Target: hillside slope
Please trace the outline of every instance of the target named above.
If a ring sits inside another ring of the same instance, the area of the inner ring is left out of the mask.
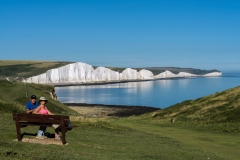
[[[203,123],[213,124],[214,123],[236,123],[240,122],[240,86],[235,88],[229,89],[222,92],[217,93],[207,96],[194,100],[189,100],[176,104],[165,109],[160,110],[146,115],[141,116],[141,119],[152,119],[161,122],[171,121],[175,123],[187,122],[196,124]]]
[[[42,96],[46,97],[48,100],[47,106],[50,111],[56,114],[65,114],[69,115],[76,114],[78,113],[70,109],[66,106],[59,102],[52,99],[50,93],[53,89],[53,86],[48,85],[30,84],[26,84],[26,89],[25,87],[24,83],[20,82],[11,82],[4,80],[0,80],[0,113],[11,112],[24,112],[26,102],[29,101],[29,97],[33,94],[35,94],[36,95],[38,99]],[[27,90],[28,95],[26,97],[26,90]]]
[[[0,60],[0,79],[2,79],[8,77],[16,77],[25,78],[40,74],[45,73],[47,70],[60,67],[72,63],[70,62],[60,62],[34,61],[20,61]]]

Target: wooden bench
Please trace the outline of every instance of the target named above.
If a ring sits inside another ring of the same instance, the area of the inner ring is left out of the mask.
[[[21,130],[19,129],[24,127],[31,126],[37,126],[52,127],[52,124],[59,124],[60,131],[62,134],[62,144],[66,144],[65,136],[65,132],[72,129],[72,128],[67,125],[71,122],[70,121],[69,116],[55,115],[45,115],[35,114],[17,113],[13,113],[13,120],[14,120],[16,125],[17,137],[18,141],[21,141],[22,139]]]

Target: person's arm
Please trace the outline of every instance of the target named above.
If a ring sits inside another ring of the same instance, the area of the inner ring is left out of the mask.
[[[52,113],[51,113],[47,108],[46,106],[47,111],[48,110],[48,114],[51,115],[56,115]]]
[[[26,109],[26,113],[28,114],[33,112],[34,110],[33,108],[32,110]]]
[[[26,113],[28,114],[32,113],[34,109],[30,110],[29,103],[26,103]]]
[[[38,107],[34,109],[32,113],[35,114],[39,114],[40,106],[38,106]]]

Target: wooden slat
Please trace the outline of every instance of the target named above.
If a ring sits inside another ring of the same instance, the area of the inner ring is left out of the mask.
[[[39,122],[44,123],[59,124],[61,123],[61,120],[49,119],[41,119],[27,118],[22,118],[18,121],[23,122],[37,122],[41,123]],[[68,124],[70,120],[64,120],[64,124]]]
[[[21,124],[21,123],[19,124],[23,127],[20,128],[27,126],[41,126],[48,127],[52,127],[52,124],[47,124],[45,123],[46,124],[41,123],[43,124],[39,123],[38,124],[34,123],[26,123],[28,124],[25,123]]]
[[[62,118],[64,118],[65,125],[66,124],[70,122],[69,117],[69,116],[53,115],[42,115],[26,114],[17,114],[19,115],[14,114],[13,116],[13,120],[16,120],[16,117],[18,117],[18,120],[21,121],[35,122],[54,123],[60,123]]]
[[[44,115],[30,114],[22,114],[24,115],[20,114],[19,115],[18,114],[19,119],[24,118],[33,118],[37,119],[48,118],[52,118],[57,120],[61,120],[62,116],[64,119],[69,119],[69,116],[54,115]],[[13,115],[13,119],[17,119],[16,118],[17,115]]]
[[[58,115],[48,115],[34,114],[30,114],[22,113],[16,114],[18,113],[13,113],[13,117],[19,115],[21,117],[25,117],[23,116],[30,117],[37,117],[46,116],[54,118],[59,118],[63,117],[66,118],[70,116]]]

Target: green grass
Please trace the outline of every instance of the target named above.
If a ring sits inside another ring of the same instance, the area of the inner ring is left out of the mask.
[[[186,128],[191,130],[202,131],[210,132],[214,134],[235,134],[240,135],[240,95],[240,87],[236,87],[225,91],[220,93],[216,93],[211,95],[194,100],[189,100],[176,104],[165,109],[139,116],[130,118],[134,122],[141,122],[158,125],[171,124],[172,126]]]
[[[59,114],[75,115],[78,112],[73,111],[63,104],[59,102],[52,99],[50,95],[50,93],[53,89],[54,87],[50,85],[32,84],[26,84],[28,93],[28,96],[26,96],[26,90],[23,82],[9,82],[5,80],[0,80],[0,105],[3,107],[0,110],[6,111],[6,108],[10,108],[8,109],[11,110],[15,111],[16,108],[21,111],[24,111],[26,103],[30,100],[30,96],[33,94],[37,96],[39,100],[40,96],[43,96],[48,99],[47,107],[52,113]]]
[[[240,151],[239,153],[240,145],[239,134],[224,134],[216,133],[212,132],[204,127],[202,128],[198,126],[194,128],[193,126],[181,125],[177,124],[165,123],[151,123],[151,121],[135,121],[131,119],[111,119],[110,122],[116,124],[117,124],[134,129],[138,131],[161,136],[170,138],[189,146],[196,147],[199,149],[213,153],[225,159],[240,159]]]
[[[50,69],[56,68],[72,63],[70,62],[51,62],[33,61],[0,61],[1,65],[0,66],[0,78],[13,77],[13,78],[17,77],[21,77],[18,79],[23,80],[20,78],[26,78],[44,73]]]
[[[192,124],[199,123],[211,124],[232,123],[240,123],[240,87],[236,87],[225,91],[220,93],[216,93],[205,97],[194,100],[189,100],[176,104],[165,109],[160,110],[153,113],[144,115],[137,118],[142,119],[150,119],[161,122],[165,121],[169,121],[174,118],[175,123],[194,123]]]
[[[211,138],[202,134],[207,134],[208,130],[201,132],[197,132],[198,127],[195,131],[184,126],[182,128],[178,125],[168,127],[169,123],[159,124],[155,124],[150,121],[138,121],[133,118],[123,119],[105,119],[101,120],[97,118],[88,119],[81,117],[81,120],[78,120],[79,115],[62,104],[51,99],[49,93],[53,87],[49,85],[27,84],[29,95],[35,94],[39,97],[44,96],[49,99],[48,107],[53,113],[70,115],[73,122],[77,127],[67,133],[67,139],[68,145],[64,146],[35,144],[30,143],[13,141],[16,137],[16,131],[14,121],[12,121],[12,112],[24,112],[25,103],[29,99],[25,95],[25,88],[23,83],[17,82],[11,82],[0,80],[0,108],[0,123],[1,127],[0,138],[0,159],[33,159],[37,160],[44,159],[145,159],[199,159],[236,159],[237,154],[236,150],[239,149],[239,142],[227,139],[225,135],[218,139],[214,138],[214,144],[211,140],[207,143],[197,143],[199,139],[207,140],[219,135],[211,133]],[[21,129],[22,133],[36,134],[38,127],[27,127]],[[46,132],[54,134],[53,128],[48,128]],[[215,141],[218,143],[227,143],[215,148]],[[213,149],[204,148],[203,145],[209,145]],[[198,139],[191,139],[192,136],[196,136],[200,134]],[[36,138],[34,136],[26,135],[23,137]],[[227,140],[225,141],[219,141],[220,138]],[[169,134],[169,130],[175,131]],[[231,149],[232,145],[236,149]],[[225,148],[227,150],[222,152]]]
[[[20,107],[11,103],[8,103],[0,102],[0,112],[1,114],[6,113],[21,113],[25,111],[21,108],[23,107]]]
[[[52,145],[33,144],[24,142],[19,142],[13,141],[16,137],[15,125],[11,118],[12,115],[6,113],[1,115],[0,120],[1,129],[0,136],[0,159],[32,159],[36,160],[47,159],[125,159],[155,159],[159,160],[174,159],[194,159],[198,160],[207,159],[226,159],[228,158],[213,152],[190,145],[185,144],[178,140],[169,137],[162,134],[148,133],[116,125],[101,121],[91,122],[87,121],[79,122],[74,122],[74,124],[79,126],[68,132],[67,131],[66,137],[68,144],[64,146]],[[36,133],[39,127],[27,127],[22,129],[22,133]],[[48,128],[46,132],[54,133],[53,128]]]

